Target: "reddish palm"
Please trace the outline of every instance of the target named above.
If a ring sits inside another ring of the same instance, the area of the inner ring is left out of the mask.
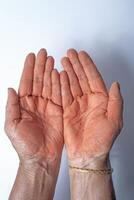
[[[64,134],[65,142],[70,162],[78,166],[81,162],[84,167],[88,165],[89,161],[103,157],[107,157],[108,154],[115,139],[119,133],[122,126],[122,99],[120,93],[119,88],[117,83],[113,83],[108,94],[104,83],[97,69],[89,57],[85,52],[80,52],[79,54],[74,50],[68,50],[68,58],[63,58],[62,61],[63,66],[66,71],[61,73],[61,81],[63,98],[64,118]],[[68,86],[70,81],[70,87]]]
[[[13,89],[9,89],[9,95],[8,99],[6,119],[5,128],[7,133],[21,160],[36,161],[46,162],[47,161],[54,161],[60,158],[63,145],[62,124],[62,112],[61,103],[60,88],[59,75],[57,71],[53,69],[54,61],[52,57],[47,57],[46,51],[40,49],[35,62],[35,58],[34,54],[29,54],[26,59],[24,68],[20,84],[19,91],[19,96]]]

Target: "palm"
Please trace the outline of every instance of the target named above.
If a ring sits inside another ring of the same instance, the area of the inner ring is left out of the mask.
[[[45,156],[49,158],[54,158],[58,155],[59,151],[59,148],[62,148],[62,132],[61,134],[62,126],[62,113],[61,108],[50,101],[42,99],[41,97],[24,97],[20,99],[21,115],[21,119],[16,125],[15,132],[12,134],[16,136],[14,141],[14,145],[18,152],[21,157],[29,158],[32,157],[37,154],[38,156],[43,157]],[[25,150],[24,148],[25,145]]]
[[[54,60],[50,57],[46,58],[46,52],[41,50],[37,56],[36,62],[34,56],[30,54],[26,59],[24,68],[22,76],[20,83],[19,91],[19,95],[12,89],[10,90],[8,103],[7,110],[7,114],[5,126],[7,133],[20,158],[24,160],[34,160],[40,159],[55,160],[60,158],[63,145],[63,141],[62,128],[63,124],[62,120],[62,116],[61,99],[60,92],[56,92],[61,90],[60,89],[59,75],[57,71],[53,69]],[[43,71],[45,67],[45,72]]]
[[[90,157],[91,158],[100,156],[108,154],[114,140],[118,134],[120,129],[122,125],[122,101],[121,97],[117,83],[114,83],[110,89],[109,94],[108,93],[105,85],[103,80],[96,67],[89,57],[84,51],[79,54],[74,50],[70,50],[68,53],[68,58],[63,58],[62,63],[67,75],[64,71],[61,75],[61,79],[63,96],[64,120],[64,134],[65,142],[68,154],[70,160],[80,158],[84,159],[88,161]]]
[[[109,150],[111,146],[113,139],[111,136],[113,132],[117,131],[117,129],[112,121],[108,120],[107,113],[107,108],[108,98],[102,95],[98,94],[92,95],[83,95],[78,101],[74,101],[71,106],[67,109],[67,115],[65,111],[65,115],[66,117],[64,118],[65,128],[66,132],[65,133],[66,143],[69,149],[71,149],[71,157],[76,157],[80,155],[81,154],[86,154],[89,156],[93,156],[100,153],[106,154]],[[75,110],[76,105],[74,104],[77,104],[78,110]]]

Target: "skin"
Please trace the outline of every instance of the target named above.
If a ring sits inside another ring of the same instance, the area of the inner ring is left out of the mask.
[[[109,152],[116,138],[119,134],[123,125],[123,102],[119,85],[116,81],[111,86],[109,91],[108,91],[100,74],[90,57],[86,52],[82,51],[78,53],[73,48],[67,51],[67,57],[62,58],[61,62],[65,71],[61,72],[60,77],[62,96],[62,103],[64,112],[63,116],[64,122],[64,138],[69,161],[69,165],[83,169],[87,168],[100,169],[104,169],[110,167],[109,158]],[[71,196],[71,200],[98,200],[115,199],[111,176],[109,175],[100,175],[85,173],[75,170],[70,170]]]
[[[20,160],[20,164],[17,175],[15,183],[9,198],[11,200],[25,199],[38,200],[44,199],[47,200],[53,199],[54,192],[55,186],[60,164],[61,156],[63,145],[63,122],[61,102],[60,81],[59,73],[54,68],[54,61],[53,57],[47,55],[46,49],[42,49],[38,52],[37,57],[32,53],[27,56],[25,62],[23,72],[21,77],[19,89],[18,94],[13,88],[9,88],[8,93],[8,98],[6,110],[5,130],[14,147],[18,154]]]
[[[8,99],[6,113],[5,129],[7,134],[18,154],[20,159],[20,163],[15,183],[9,198],[11,200],[23,200],[28,199],[35,200],[49,200],[53,199],[54,191],[58,173],[63,145],[63,121],[64,123],[64,139],[68,155],[69,165],[83,169],[85,168],[102,169],[110,167],[109,158],[109,153],[113,143],[120,132],[122,125],[122,117],[123,103],[118,82],[113,84],[108,92],[103,80],[95,65],[87,53],[83,51],[77,53],[74,49],[70,49],[67,54],[61,61],[65,71],[61,72],[60,77],[57,71],[53,69],[54,65],[54,61],[52,57],[48,56],[45,50],[41,48],[36,59],[34,54],[29,54],[26,59],[20,83],[18,94],[11,87],[8,91]],[[98,200],[115,199],[111,175],[101,175],[90,173],[84,173],[80,171],[70,169],[70,178],[71,200]]]

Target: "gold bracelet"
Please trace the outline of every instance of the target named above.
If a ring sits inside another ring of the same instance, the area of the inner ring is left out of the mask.
[[[90,169],[82,168],[84,169],[80,168],[71,166],[69,166],[70,169],[75,170],[81,172],[91,173],[104,175],[107,174],[112,174],[113,170],[112,168],[102,169]]]

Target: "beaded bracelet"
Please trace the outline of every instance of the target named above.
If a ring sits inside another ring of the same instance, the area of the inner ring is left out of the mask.
[[[70,169],[75,170],[81,172],[91,173],[104,175],[107,174],[112,174],[113,170],[112,168],[102,169],[88,169],[84,168],[84,169],[76,167],[70,166],[69,167]]]

